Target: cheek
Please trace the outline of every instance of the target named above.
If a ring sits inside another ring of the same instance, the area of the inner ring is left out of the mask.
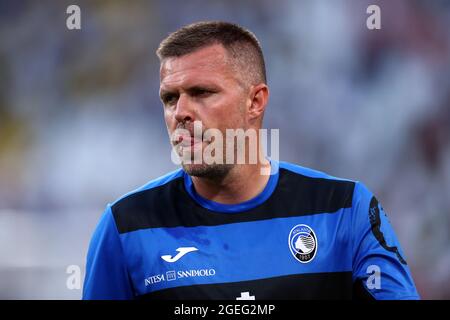
[[[221,99],[220,103],[218,103],[219,107],[217,108],[217,112],[219,112],[223,118],[224,119],[231,119],[235,118],[242,117],[243,111],[244,109],[245,111],[245,102],[238,96],[230,96],[223,99]]]
[[[164,119],[166,124],[167,130],[168,128],[169,133],[173,131],[175,129],[176,125],[176,123],[174,118],[171,113],[165,111],[164,114]]]
[[[246,117],[246,112],[247,108],[246,105],[246,101],[242,99],[238,99],[241,97],[235,99],[228,105],[228,109],[225,116],[229,117],[229,121],[235,126],[233,127],[244,127],[244,125]]]
[[[228,108],[223,111],[218,115],[216,116],[214,120],[216,127],[217,128],[224,132],[225,132],[225,129],[230,129],[245,128],[245,122],[244,117],[238,108]]]

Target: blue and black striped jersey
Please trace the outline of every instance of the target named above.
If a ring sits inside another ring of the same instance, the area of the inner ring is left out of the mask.
[[[333,177],[323,173],[288,163],[271,161],[277,167],[276,174],[271,175],[263,192],[251,200],[235,205],[224,205],[201,197],[195,190],[190,176],[180,169],[151,182],[141,188],[126,195],[107,207],[92,237],[88,253],[83,295],[83,299],[239,299],[341,299],[364,298],[387,299],[415,299],[419,298],[402,250],[382,207],[371,192],[362,183]]]

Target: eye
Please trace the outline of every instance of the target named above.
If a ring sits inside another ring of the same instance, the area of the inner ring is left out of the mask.
[[[214,93],[213,91],[208,89],[202,88],[193,88],[191,91],[191,95],[194,97],[206,97]]]
[[[204,95],[209,92],[205,91],[207,90],[203,90],[201,89],[194,92],[195,97],[196,96],[199,96]]]
[[[161,99],[164,105],[172,105],[176,103],[178,99],[178,95],[174,94],[173,94],[167,93],[169,94],[164,94]]]

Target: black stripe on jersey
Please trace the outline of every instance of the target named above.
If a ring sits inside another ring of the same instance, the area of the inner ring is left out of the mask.
[[[386,250],[395,253],[398,259],[402,264],[407,265],[407,263],[400,253],[397,246],[389,246],[386,241],[385,237],[381,229],[381,219],[380,214],[379,203],[374,195],[371,199],[369,210],[369,218],[371,225],[371,229],[373,234],[382,247]]]
[[[362,300],[366,301],[371,300],[376,300],[368,291],[366,287],[364,286],[363,281],[362,279],[358,279],[354,282],[353,287],[353,299],[356,300]]]
[[[248,281],[214,284],[209,284],[186,286],[165,289],[156,291],[137,297],[139,299],[168,300],[236,300],[237,297],[241,297],[242,293],[248,292],[250,296],[254,296],[256,300],[301,300],[324,299],[352,299],[352,272],[334,272],[332,273],[322,273],[300,274]]]
[[[221,225],[230,223],[254,221],[268,219],[336,212],[340,209],[351,207],[355,182],[349,181],[309,177],[284,169],[280,169],[278,185],[271,196],[262,204],[250,210],[237,213],[220,213],[211,211],[202,207],[190,197],[185,189],[183,177],[177,178],[163,185],[132,194],[120,200],[111,207],[119,233],[124,233],[142,229],[152,228],[185,226],[185,227]]]

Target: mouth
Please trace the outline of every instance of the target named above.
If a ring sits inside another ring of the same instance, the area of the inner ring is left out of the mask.
[[[172,141],[172,145],[175,147],[186,149],[192,148],[197,149],[204,141],[203,142],[203,137],[196,137],[192,134],[190,135],[183,134],[179,134],[181,135],[176,135]]]

